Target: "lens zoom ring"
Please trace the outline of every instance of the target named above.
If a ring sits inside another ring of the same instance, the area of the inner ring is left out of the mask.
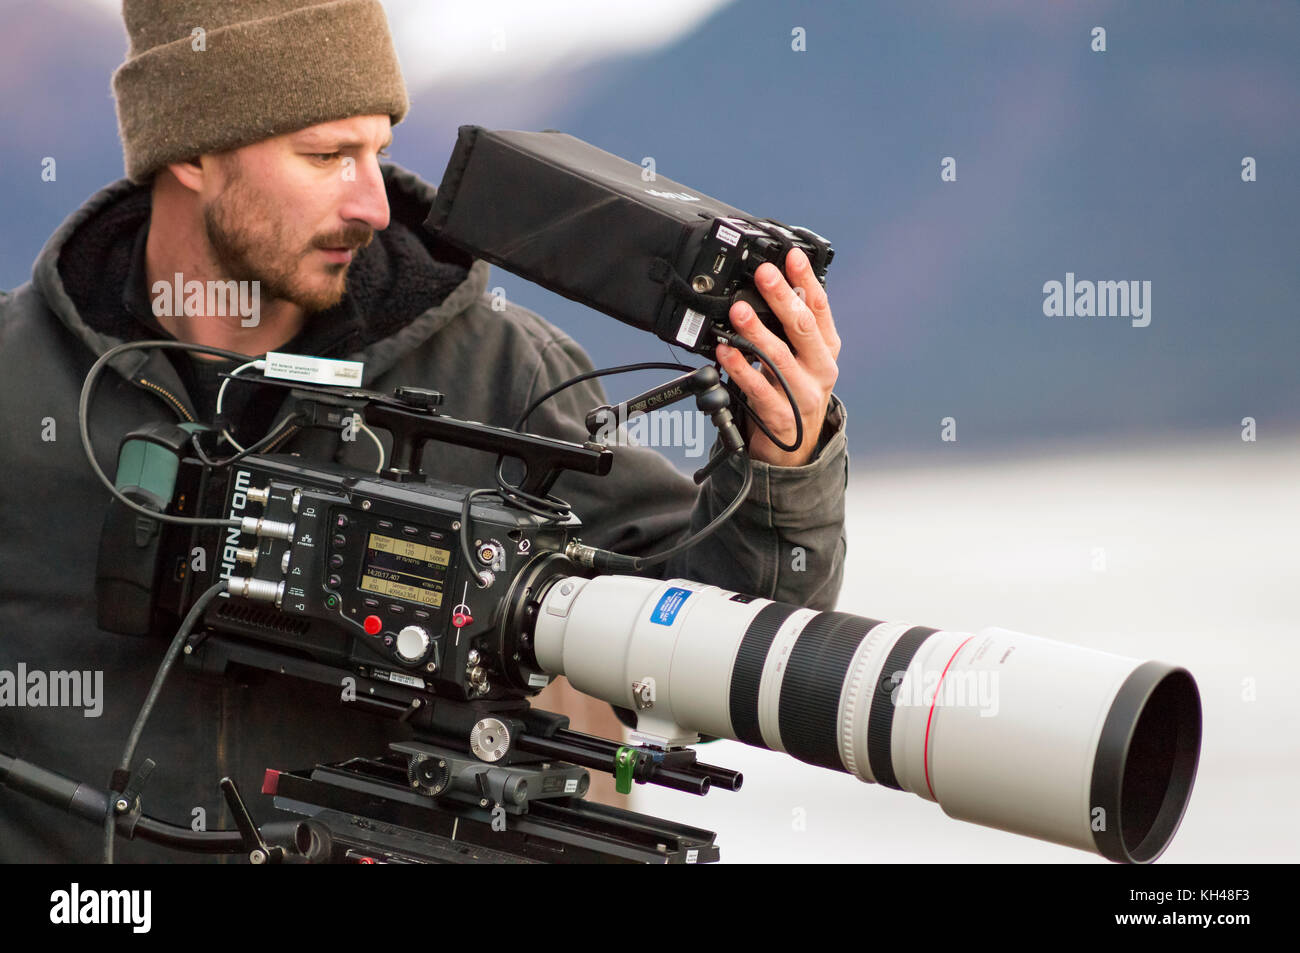
[[[857,647],[878,621],[843,612],[823,612],[811,620],[803,629],[789,656],[781,687],[779,710],[779,720],[782,742],[788,753],[804,762],[841,771],[847,770],[839,754],[838,727],[840,700]]]
[[[897,686],[893,679],[894,672],[905,672],[921,645],[938,629],[916,626],[906,631],[895,644],[886,659],[872,699],[868,725],[868,758],[873,776],[883,786],[901,790],[892,766],[892,725],[895,708],[892,699],[894,690]]]
[[[735,738],[749,745],[766,748],[760,727],[758,709],[759,691],[763,670],[770,647],[781,625],[799,608],[788,604],[773,602],[761,609],[751,622],[743,638],[733,667],[729,695],[730,714]]]

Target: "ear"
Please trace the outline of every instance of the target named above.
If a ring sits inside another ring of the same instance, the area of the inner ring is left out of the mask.
[[[197,156],[189,160],[170,164],[162,171],[169,172],[182,187],[199,194],[202,190],[205,177],[212,175],[214,170],[211,162],[204,164],[201,157]]]

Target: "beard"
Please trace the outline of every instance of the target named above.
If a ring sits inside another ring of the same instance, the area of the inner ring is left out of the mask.
[[[231,168],[226,189],[202,210],[207,239],[221,271],[226,279],[258,282],[262,300],[280,300],[293,303],[309,314],[330,309],[339,303],[346,291],[346,275],[350,263],[320,263],[312,259],[314,250],[328,248],[365,248],[373,238],[373,230],[362,224],[354,224],[340,231],[315,237],[303,248],[296,247],[287,234],[283,220],[266,216],[266,210],[275,208],[274,201],[264,200],[247,185],[236,168]]]

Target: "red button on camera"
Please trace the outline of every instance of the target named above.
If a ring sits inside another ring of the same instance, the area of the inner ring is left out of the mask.
[[[376,635],[382,630],[382,621],[378,616],[370,615],[364,619],[363,624],[364,631],[369,635]]]

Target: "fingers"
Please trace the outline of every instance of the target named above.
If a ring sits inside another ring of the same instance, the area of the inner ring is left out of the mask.
[[[725,344],[719,344],[715,351],[719,362],[732,380],[736,383],[752,403],[759,406],[769,407],[773,404],[777,395],[773,385],[766,376],[751,365],[748,358],[739,351]]]
[[[801,290],[803,302],[813,314],[822,337],[829,349],[833,359],[838,359],[841,347],[841,342],[835,326],[826,291],[814,273],[811,263],[802,249],[793,248],[788,255],[786,261],[786,271],[794,281],[795,287]]]
[[[766,262],[755,273],[755,283],[760,293],[780,322],[799,357],[812,371],[822,370],[832,361],[827,344],[820,331],[814,314],[801,297],[787,282],[775,265]],[[785,350],[784,346],[778,346],[776,336],[769,332],[771,348]],[[756,339],[751,338],[765,350],[780,365],[775,353]],[[753,322],[761,327],[761,321]]]
[[[719,344],[716,351],[718,362],[745,395],[750,410],[768,426],[776,437],[787,444],[793,443],[798,435],[795,412],[789,400],[765,365],[761,371],[754,368],[743,353],[725,344]],[[751,457],[782,465],[798,465],[806,461],[808,454],[802,451],[814,426],[805,419],[803,445],[791,451],[779,448],[761,433],[753,433],[749,448]],[[800,410],[816,406],[817,386],[801,394],[797,385],[792,382]],[[813,384],[805,373],[802,381]],[[825,415],[823,407],[817,420]]]
[[[746,338],[760,349],[771,361],[773,365],[782,371],[787,377],[799,368],[799,361],[791,352],[790,347],[762,323],[751,305],[743,301],[738,301],[732,305],[729,314],[732,325]],[[802,358],[806,352],[796,340],[795,344]]]
[[[755,273],[755,282],[760,293],[782,325],[800,360],[809,371],[820,378],[827,376],[834,366],[835,357],[830,350],[830,344],[822,325],[829,322],[829,308],[824,302],[824,292],[814,299],[821,304],[823,316],[820,320],[810,304],[805,301],[810,293],[805,285],[809,283],[820,291],[820,287],[806,258],[796,248],[786,260],[795,267],[795,285],[791,286],[776,266],[769,263],[760,266]],[[777,355],[759,340],[750,338],[778,362]],[[776,335],[771,335],[771,348],[778,348]],[[794,262],[802,262],[802,271]]]

